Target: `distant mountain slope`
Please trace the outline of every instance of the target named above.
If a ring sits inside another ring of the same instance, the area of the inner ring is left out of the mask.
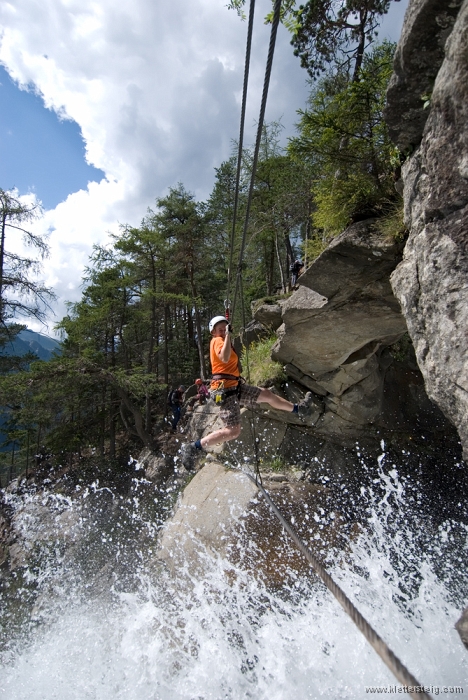
[[[37,355],[38,358],[45,361],[50,360],[54,353],[60,353],[60,345],[58,341],[45,335],[33,331],[26,328],[18,334],[12,343],[7,343],[1,354],[10,355],[17,355],[21,356],[31,352]]]

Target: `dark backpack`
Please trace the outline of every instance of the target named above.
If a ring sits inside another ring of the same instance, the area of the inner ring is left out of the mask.
[[[173,407],[178,405],[178,400],[179,398],[177,389],[176,389],[169,392],[167,402],[170,407]]]

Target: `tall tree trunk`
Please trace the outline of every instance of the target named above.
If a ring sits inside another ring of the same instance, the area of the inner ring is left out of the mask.
[[[283,295],[286,291],[286,282],[284,274],[282,265],[280,252],[279,247],[277,230],[275,228],[275,243],[278,265],[279,269],[281,278],[282,291]]]
[[[289,235],[289,231],[286,229],[284,233],[284,238],[287,254],[287,269],[289,269],[289,265],[293,262],[295,258],[290,239]]]
[[[116,432],[114,408],[114,393],[111,388],[110,397],[109,414],[109,455],[110,459],[114,459],[116,454]]]
[[[169,335],[169,328],[168,328],[170,320],[169,315],[169,309],[168,304],[165,304],[164,311],[164,381],[166,385],[169,385],[169,353],[168,349]]]
[[[145,446],[154,449],[154,442],[152,436],[145,430],[143,416],[138,407],[134,404],[125,390],[116,383],[114,387],[116,393],[121,399],[126,407],[133,416],[136,431]]]
[[[187,330],[189,342],[190,345],[194,347],[196,346],[195,334],[194,331],[193,320],[191,311],[188,307],[187,310]]]
[[[205,380],[206,376],[206,370],[203,346],[202,332],[201,325],[201,321],[197,303],[197,292],[194,277],[193,265],[189,265],[189,275],[194,306],[197,341],[197,345],[200,365],[200,375],[202,380]]]
[[[268,257],[267,280],[267,294],[272,295],[274,291],[273,287],[274,279],[274,273],[275,251],[275,244],[274,240],[270,240],[270,249],[268,252]]]
[[[99,448],[100,456],[104,458],[105,450],[105,441],[106,423],[105,419],[106,411],[106,388],[103,386],[101,394],[100,419],[100,425]]]
[[[304,268],[307,269],[307,256],[308,240],[310,239],[311,227],[312,202],[310,194],[310,187],[309,192],[307,203],[307,216],[305,237],[304,256]]]
[[[4,214],[2,218],[2,224],[0,246],[0,322],[4,322],[3,303],[4,262],[5,245],[6,223],[6,215]]]
[[[360,12],[359,35],[359,39],[357,51],[355,64],[353,73],[352,82],[358,82],[360,78],[360,71],[362,64],[364,56],[366,40],[366,31],[365,31],[367,20],[367,14],[368,14],[366,9],[361,9]]]
[[[157,319],[156,323],[155,332],[156,336],[155,341],[156,346],[155,357],[155,366],[154,368],[156,376],[157,377],[159,378],[159,359],[160,337],[160,330],[159,319]]]

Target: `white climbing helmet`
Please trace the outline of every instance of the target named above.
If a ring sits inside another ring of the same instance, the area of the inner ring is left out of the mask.
[[[212,332],[216,324],[223,321],[224,322],[229,323],[227,319],[223,316],[215,316],[210,320],[209,325],[209,329],[210,333]]]

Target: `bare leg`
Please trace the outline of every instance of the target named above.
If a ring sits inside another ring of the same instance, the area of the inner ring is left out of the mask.
[[[234,439],[238,437],[241,431],[241,427],[239,423],[239,425],[231,427],[226,427],[212,433],[202,438],[201,441],[202,448],[205,449],[214,445],[223,443]]]
[[[257,400],[258,403],[265,403],[269,404],[273,408],[284,411],[293,412],[294,404],[281,397],[278,396],[269,390],[267,389],[262,389],[259,396]]]
[[[201,443],[203,450],[216,444],[220,444],[237,438],[241,431],[241,425],[223,428],[206,436],[201,439]],[[288,412],[293,412],[294,404],[266,389],[262,389],[257,400],[258,403],[267,403],[273,408]]]

